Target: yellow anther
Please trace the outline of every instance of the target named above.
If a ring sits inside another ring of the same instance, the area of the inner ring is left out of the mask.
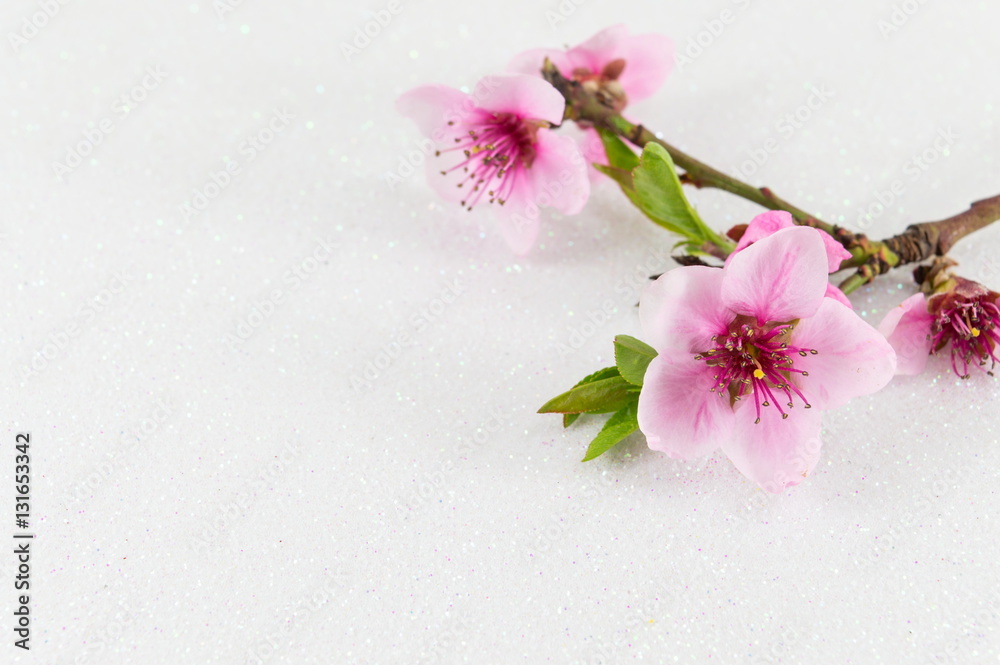
[[[756,379],[760,379],[764,378],[765,374],[760,368],[754,370],[753,375]]]
[[[977,328],[973,327],[972,329],[971,327],[971,333],[973,337],[979,337],[981,331]]]

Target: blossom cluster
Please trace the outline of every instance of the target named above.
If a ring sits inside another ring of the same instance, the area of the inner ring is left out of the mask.
[[[396,106],[435,144],[434,159],[428,160],[429,181],[441,196],[470,210],[493,203],[501,234],[514,252],[524,255],[536,245],[543,207],[568,215],[580,213],[601,173],[608,175],[651,220],[682,236],[682,266],[662,274],[641,293],[638,315],[645,342],[622,336],[616,339],[616,366],[596,372],[540,409],[563,414],[566,427],[585,413],[613,413],[584,458],[596,457],[638,429],[652,449],[685,461],[721,449],[745,476],[767,491],[780,492],[810,476],[821,456],[821,414],[884,388],[896,374],[919,374],[930,356],[948,350],[955,374],[970,379],[975,368],[992,375],[1000,339],[1000,294],[951,273],[952,262],[938,261],[917,271],[921,291],[891,310],[876,329],[855,313],[846,292],[831,282],[831,275],[853,266],[864,243],[782,209],[766,212],[722,235],[708,229],[686,199],[669,153],[660,145],[645,146],[641,154],[568,108],[569,97],[541,74],[549,67],[608,111],[619,116],[633,102],[653,95],[668,77],[674,62],[672,42],[661,35],[633,35],[619,24],[568,50],[534,49],[513,57],[504,73],[484,78],[468,93],[442,85],[424,85],[401,95]]]
[[[561,94],[540,76],[545,59],[555,64],[566,77],[608,94],[619,111],[628,103],[650,96],[666,79],[673,62],[671,41],[659,35],[630,35],[623,25],[604,30],[577,47],[565,51],[537,49],[515,56],[508,65],[508,72],[479,80],[471,94],[443,85],[425,85],[406,92],[397,100],[397,109],[416,123],[419,130],[436,144],[435,159],[428,160],[429,182],[444,199],[455,202],[470,210],[483,203],[496,204],[501,233],[513,251],[522,255],[531,250],[540,231],[541,208],[550,208],[569,216],[581,211],[588,199],[594,171],[589,171],[587,164],[603,160],[603,147],[592,128],[573,137],[551,131],[562,124],[566,103]]]

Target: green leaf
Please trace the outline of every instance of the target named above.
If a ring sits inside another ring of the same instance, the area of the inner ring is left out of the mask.
[[[650,142],[645,146],[638,166],[633,170],[634,200],[642,212],[655,222],[673,232],[699,243],[711,240],[715,235],[704,223],[688,201],[684,193],[673,162],[667,150],[657,143]]]
[[[587,462],[601,455],[622,441],[638,429],[637,414],[637,399],[612,415],[590,445],[582,461]]]
[[[609,166],[626,171],[632,171],[639,163],[639,158],[632,149],[613,132],[605,129],[597,129],[598,133],[604,146],[605,152],[607,156]]]
[[[589,383],[618,376],[620,376],[619,372],[616,366],[603,368],[585,377],[575,384],[574,388]]]
[[[579,385],[564,393],[550,400],[539,409],[538,413],[607,413],[616,411],[622,408],[635,398],[637,388],[620,376],[615,368],[615,376],[592,381]]]
[[[618,367],[608,367],[597,371],[586,377],[577,383],[573,388],[592,382],[603,379],[619,376]],[[581,414],[577,413],[567,413],[563,415],[563,425],[566,429],[575,422]]]
[[[627,195],[630,192],[634,193],[634,188],[632,175],[631,171],[610,166],[594,163],[594,168],[606,175],[619,184],[619,185]]]
[[[657,356],[657,352],[651,347],[638,339],[627,335],[617,335],[614,340],[617,369],[623,378],[635,385],[642,386],[645,373],[650,361]]]

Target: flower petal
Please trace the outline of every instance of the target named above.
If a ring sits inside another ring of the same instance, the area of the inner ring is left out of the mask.
[[[541,207],[551,207],[567,215],[576,214],[583,208],[589,197],[590,185],[586,162],[577,143],[572,137],[558,134],[548,130],[541,129],[537,132],[536,155],[530,167],[525,170],[525,174],[531,186],[535,204]]]
[[[630,39],[627,28],[623,23],[609,27],[597,33],[585,41],[569,50],[567,54],[571,62],[572,69],[584,69],[593,74],[599,74],[607,64],[621,57],[627,40]]]
[[[825,297],[831,298],[840,303],[853,310],[853,305],[844,293],[837,287],[832,284],[828,284],[826,290]]]
[[[476,101],[481,108],[494,113],[509,113],[524,119],[540,119],[556,125],[562,123],[565,101],[561,94],[551,85],[540,77],[521,74],[503,74],[488,77],[477,86]]]
[[[727,266],[737,253],[742,251],[752,244],[785,228],[791,228],[795,226],[792,215],[785,211],[768,211],[758,215],[751,220],[734,250],[726,260]]]
[[[626,40],[620,56],[627,62],[618,80],[631,103],[647,98],[656,92],[664,83],[672,70],[675,60],[673,42],[666,37],[658,34],[633,35]]]
[[[645,289],[640,298],[639,316],[645,340],[660,353],[673,349],[692,354],[706,351],[713,346],[712,336],[725,335],[734,316],[722,303],[722,289],[725,277],[724,270],[703,266],[686,266],[673,269],[663,274]]]
[[[534,246],[540,231],[541,223],[539,215],[530,216],[518,214],[512,214],[505,209],[497,210],[497,215],[502,236],[512,251],[520,256],[527,255]]]
[[[510,60],[507,66],[507,71],[511,73],[530,75],[541,77],[541,73],[546,57],[552,62],[564,77],[572,79],[572,63],[564,51],[554,49],[538,48],[519,53]]]
[[[820,430],[821,426],[821,413],[815,409],[793,409],[785,420],[773,405],[761,410],[760,422],[755,424],[756,411],[752,404],[745,401],[736,409],[732,436],[722,444],[723,450],[739,470],[766,491],[776,493],[801,482],[811,473],[819,459],[821,448]]]
[[[880,333],[851,310],[833,299],[825,298],[814,316],[802,320],[793,331],[791,341],[792,345],[818,351],[803,357],[794,356],[794,367],[808,372],[808,376],[795,376],[795,382],[812,406],[822,410],[840,407],[854,397],[873,393],[881,389],[890,381],[896,370],[896,355],[891,346]]]
[[[840,270],[840,263],[851,258],[851,253],[845,249],[845,247],[828,233],[822,230],[817,229],[824,243],[826,249],[828,262],[828,273],[834,273]]]
[[[921,373],[926,366],[931,349],[932,342],[929,337],[934,317],[928,312],[926,298],[921,292],[908,298],[888,313],[880,324],[878,329],[881,334],[885,336],[897,354],[897,366],[896,373],[902,375],[913,375]]]
[[[539,233],[542,208],[550,207],[568,215],[579,213],[589,197],[590,182],[585,161],[576,142],[571,137],[559,135],[541,128],[537,133],[536,156],[530,168],[518,167],[506,176],[513,179],[509,194],[503,206],[496,209],[501,221],[501,229],[505,239],[514,252],[524,256],[533,246]]]
[[[686,353],[670,351],[655,357],[647,368],[638,406],[638,422],[650,448],[667,454],[671,457],[688,460],[710,453],[729,437],[733,422],[733,414],[727,395],[712,391],[714,368]]]
[[[395,103],[397,111],[415,122],[422,134],[442,143],[448,136],[458,133],[454,125],[450,126],[447,123],[462,119],[462,114],[474,108],[470,96],[456,89],[442,85],[424,85],[413,89],[400,96]]]
[[[825,246],[814,228],[796,227],[781,230],[754,243],[736,255],[725,269],[726,277],[723,283],[722,294],[723,302],[737,313],[755,316],[759,322],[784,321],[808,317],[815,313],[824,298],[827,282],[827,263]]]

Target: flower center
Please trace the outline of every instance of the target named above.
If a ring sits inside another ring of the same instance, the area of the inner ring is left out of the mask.
[[[501,206],[506,202],[522,169],[530,168],[536,156],[535,144],[538,129],[548,124],[541,121],[524,120],[510,113],[496,113],[484,117],[464,135],[454,138],[455,146],[435,154],[462,150],[465,159],[455,166],[440,173],[444,176],[460,169],[468,175],[457,184],[458,188],[468,188],[469,194],[460,203],[470,211],[486,194],[490,203],[498,202]]]
[[[585,68],[577,68],[572,73],[572,78],[582,84],[585,90],[598,95],[603,103],[610,107],[616,112],[620,113],[628,104],[627,95],[618,80],[626,66],[626,61],[620,58],[606,64],[602,70],[598,72]]]
[[[951,358],[953,371],[961,378],[966,379],[970,378],[969,366],[979,366],[991,376],[996,364],[1000,359],[996,354],[996,347],[1000,339],[1000,310],[995,303],[978,299],[972,300],[957,300],[951,307],[941,310],[934,321],[930,335],[932,342],[931,347],[935,353],[949,344],[951,345]],[[985,369],[987,362],[991,363],[989,369]]]
[[[760,423],[761,409],[774,405],[783,418],[789,417],[786,409],[793,408],[796,397],[808,408],[812,406],[791,379],[794,374],[808,376],[808,372],[794,367],[795,358],[818,354],[816,350],[795,346],[789,342],[795,323],[784,323],[768,326],[760,326],[753,317],[738,316],[724,334],[713,336],[714,348],[695,356],[695,360],[703,360],[710,366],[717,369],[711,391],[729,395],[732,404],[748,396],[754,400],[757,417],[755,422]]]

